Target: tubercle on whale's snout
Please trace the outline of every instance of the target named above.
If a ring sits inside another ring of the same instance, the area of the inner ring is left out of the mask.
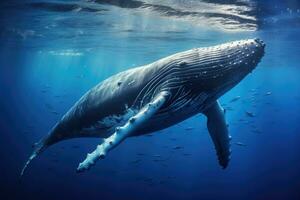
[[[254,41],[263,48],[265,48],[266,45],[263,40],[259,39],[260,38],[255,38]]]
[[[254,57],[252,62],[254,63],[253,68],[255,68],[261,60],[265,53],[265,49],[266,45],[263,40],[259,39],[260,38],[256,38],[254,39],[255,45],[255,47],[253,51]]]
[[[258,55],[256,55],[260,58],[257,60],[261,61],[259,60],[264,56],[265,52],[265,49],[266,45],[263,40],[259,39],[260,38],[256,38],[254,39],[255,45],[255,50]]]

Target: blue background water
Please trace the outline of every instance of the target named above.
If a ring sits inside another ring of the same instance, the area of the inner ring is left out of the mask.
[[[299,55],[300,49],[300,4],[296,1],[266,1],[262,2],[248,1],[158,1],[152,0],[141,6],[139,1],[111,1],[104,5],[102,1],[45,1],[41,4],[36,1],[11,1],[0,4],[0,145],[1,196],[3,199],[175,199],[300,199],[300,123],[300,81]],[[93,169],[83,174],[76,174],[75,168],[98,143],[98,139],[74,139],[56,144],[43,153],[34,161],[21,181],[19,179],[20,171],[32,150],[32,144],[42,138],[62,115],[89,89],[109,76],[132,67],[146,64],[173,53],[196,47],[215,45],[224,42],[253,37],[260,37],[267,44],[265,56],[257,69],[237,86],[219,99],[226,109],[230,132],[233,137],[232,146],[232,159],[228,168],[223,171],[218,165],[214,149],[205,126],[205,118],[200,114],[175,126],[150,135],[128,139],[111,153],[105,160],[99,161]],[[242,97],[234,102],[230,101],[238,96]],[[252,118],[247,112],[255,113]],[[182,149],[173,149],[177,146]]]

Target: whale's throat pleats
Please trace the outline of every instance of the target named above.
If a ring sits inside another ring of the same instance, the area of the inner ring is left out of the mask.
[[[214,101],[217,97],[211,97],[208,95],[217,94],[219,93],[211,89],[216,87],[215,86],[224,84],[224,77],[229,75],[229,74],[236,65],[238,65],[240,60],[244,59],[247,55],[242,52],[239,48],[229,48],[225,45],[222,45],[214,47],[194,49],[177,54],[158,61],[152,64],[151,67],[157,67],[157,71],[155,74],[141,90],[138,95],[133,105],[139,109],[156,96],[160,91],[170,91],[170,97],[161,111],[166,111],[175,110],[196,102],[196,100],[200,106],[208,97]],[[231,86],[232,82],[227,85]],[[206,105],[202,105],[204,108]]]
[[[140,92],[135,102],[133,107],[140,108],[144,106],[148,102],[152,100],[159,92],[164,91],[168,91],[170,95],[169,96],[166,103],[160,110],[157,115],[170,113],[171,112],[175,112],[187,106],[192,105],[196,106],[195,102],[199,102],[198,106],[199,105],[204,102],[207,97],[207,93],[198,91],[195,93],[195,89],[189,86],[188,80],[184,80],[180,75],[182,70],[180,66],[175,63],[171,63],[160,71],[163,71],[152,78],[144,88]]]

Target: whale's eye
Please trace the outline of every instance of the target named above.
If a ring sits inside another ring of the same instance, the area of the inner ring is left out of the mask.
[[[187,63],[185,61],[181,61],[180,63],[179,61],[179,66],[185,66]]]

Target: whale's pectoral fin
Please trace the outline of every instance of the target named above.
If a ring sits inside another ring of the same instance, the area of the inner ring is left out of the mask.
[[[152,116],[162,107],[165,102],[167,98],[168,94],[167,92],[161,92],[149,103],[144,106],[137,114],[129,119],[125,125],[121,127],[117,127],[115,133],[110,136],[111,137],[106,138],[102,144],[98,145],[96,149],[91,153],[87,155],[86,159],[81,163],[79,165],[76,172],[80,172],[84,171],[88,169],[93,165],[94,165],[97,160],[101,158],[103,159],[110,150],[111,150],[118,145],[125,139],[133,133],[141,124],[146,123],[148,119]]]
[[[207,109],[203,112],[207,117],[207,127],[216,149],[219,162],[220,165],[225,169],[227,166],[230,159],[230,143],[231,137],[228,132],[227,126],[225,118],[225,111],[218,102],[217,100],[215,103],[214,103]]]

